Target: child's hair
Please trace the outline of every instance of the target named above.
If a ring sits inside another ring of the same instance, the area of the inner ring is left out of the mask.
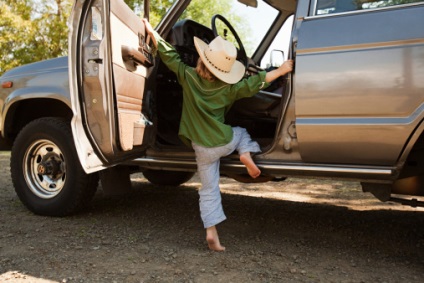
[[[209,70],[205,65],[199,56],[197,63],[196,69],[195,69],[199,76],[202,77],[202,78],[212,82],[216,80],[217,79]]]

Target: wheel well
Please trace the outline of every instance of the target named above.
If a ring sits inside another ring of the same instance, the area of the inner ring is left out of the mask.
[[[13,142],[17,135],[24,126],[30,122],[39,118],[46,117],[60,117],[70,121],[72,117],[72,112],[68,105],[61,101],[55,99],[41,98],[31,99],[15,102],[9,109],[5,119],[4,132],[5,137],[8,141]]]
[[[372,193],[377,198],[382,201],[392,201],[399,202],[406,205],[410,205],[414,207],[420,206],[424,206],[424,203],[415,199],[409,200],[402,198],[391,196],[394,195],[424,196],[424,133],[423,131],[415,142],[407,157],[405,162],[396,180],[392,184],[376,183],[367,183],[365,182],[361,183],[363,191]]]

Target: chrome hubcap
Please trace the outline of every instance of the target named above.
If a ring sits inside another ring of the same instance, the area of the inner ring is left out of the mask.
[[[58,195],[64,187],[66,179],[66,164],[64,156],[58,146],[49,140],[38,140],[31,144],[28,148],[24,156],[23,170],[25,179],[31,191],[37,196],[44,199],[49,199]]]

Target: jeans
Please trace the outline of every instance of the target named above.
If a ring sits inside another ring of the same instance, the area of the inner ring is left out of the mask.
[[[239,154],[250,152],[252,153],[261,151],[257,142],[251,140],[250,136],[244,128],[234,127],[233,130],[233,138],[231,142],[223,146],[208,148],[192,143],[195,152],[198,171],[202,186],[199,191],[199,204],[201,217],[205,228],[209,228],[218,224],[226,219],[221,202],[221,197],[219,185],[220,171],[219,172],[220,162],[220,158],[228,155],[237,150]]]

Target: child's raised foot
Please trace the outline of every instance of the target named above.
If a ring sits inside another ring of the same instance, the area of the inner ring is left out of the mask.
[[[250,152],[247,152],[240,155],[240,161],[246,166],[248,173],[252,178],[256,178],[260,176],[261,172],[259,168],[256,165],[251,157]]]

